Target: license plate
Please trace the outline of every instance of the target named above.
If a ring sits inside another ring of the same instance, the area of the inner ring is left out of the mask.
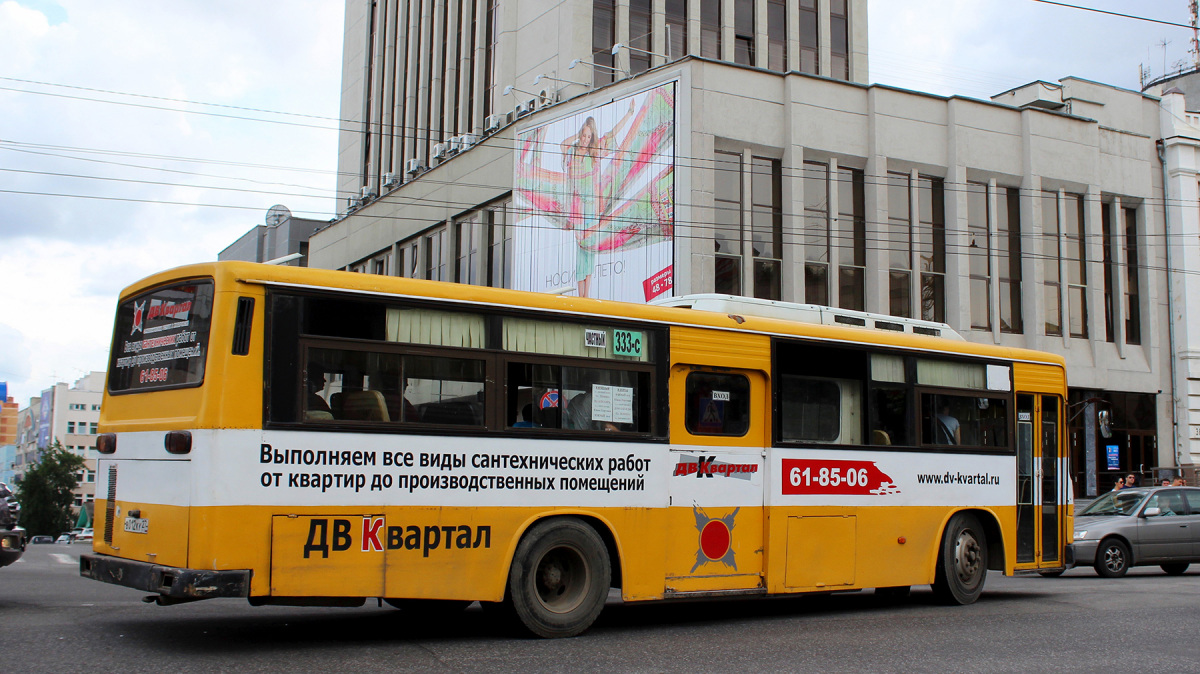
[[[126,517],[124,523],[124,530],[128,532],[145,534],[148,533],[148,519],[144,518],[138,518]]]

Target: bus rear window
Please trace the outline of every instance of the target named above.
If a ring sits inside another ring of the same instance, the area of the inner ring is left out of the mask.
[[[127,300],[118,306],[109,371],[108,384],[109,392],[115,394],[199,386],[203,381],[214,293],[212,281],[190,281],[154,290]]]

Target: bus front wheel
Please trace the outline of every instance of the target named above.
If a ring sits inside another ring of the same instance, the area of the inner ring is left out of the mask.
[[[610,561],[606,546],[596,531],[578,518],[555,518],[535,524],[522,539],[517,548],[509,575],[509,600],[513,611],[529,631],[544,638],[570,637],[582,633],[593,623],[603,608],[608,594],[611,577]]]
[[[964,605],[974,603],[982,592],[988,566],[986,536],[976,516],[966,513],[957,513],[950,519],[942,539],[933,588],[935,594],[943,603]]]

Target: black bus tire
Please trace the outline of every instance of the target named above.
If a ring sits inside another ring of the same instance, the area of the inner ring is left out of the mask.
[[[532,633],[543,638],[555,638],[575,636],[586,630],[599,615],[607,599],[611,578],[610,560],[606,546],[596,531],[578,518],[560,517],[539,522],[528,531],[519,543],[510,569],[507,601],[522,624]]]
[[[986,536],[976,517],[968,513],[957,513],[950,520],[945,530],[940,546],[934,583],[932,587],[937,598],[945,604],[967,605],[975,602],[981,594],[986,578],[988,564]]]

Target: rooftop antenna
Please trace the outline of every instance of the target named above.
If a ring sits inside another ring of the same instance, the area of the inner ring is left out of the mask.
[[[1163,51],[1163,76],[1165,77],[1167,73],[1166,47],[1171,43],[1164,38],[1156,44],[1161,47]]]
[[[1194,68],[1200,68],[1200,0],[1189,0],[1190,22],[1194,33],[1190,41],[1189,52],[1192,56]]]

